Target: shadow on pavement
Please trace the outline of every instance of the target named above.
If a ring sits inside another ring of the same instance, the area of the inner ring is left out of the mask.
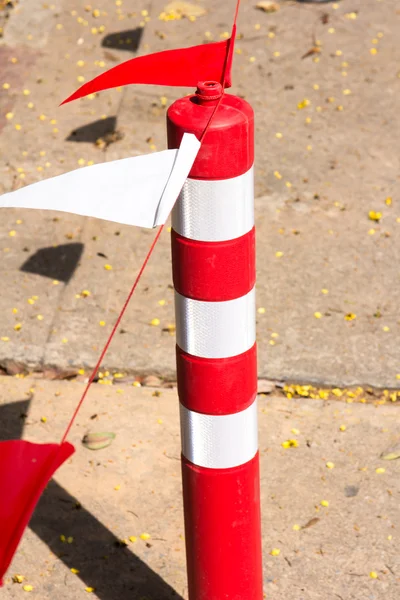
[[[123,50],[127,51],[136,52],[139,48],[143,32],[143,28],[139,27],[134,29],[109,34],[103,38],[101,45],[106,48],[111,49]]]
[[[41,248],[28,258],[26,262],[20,267],[20,271],[40,275],[68,283],[72,277],[77,267],[82,255],[84,247],[83,243],[72,243],[60,245],[56,247]]]
[[[115,116],[111,116],[104,119],[100,119],[86,125],[80,127],[72,131],[66,139],[66,141],[95,143],[99,140],[116,133],[117,118]]]
[[[120,540],[55,481],[51,480],[36,508],[29,526],[35,533],[69,569],[74,568],[79,569],[79,574],[66,575],[66,586],[68,577],[78,577],[89,587],[95,588],[96,597],[103,600],[184,600],[159,575],[152,570],[126,547],[120,545]],[[21,438],[30,403],[29,399],[0,406],[0,441]],[[61,534],[75,538],[73,543],[63,543],[60,538]]]

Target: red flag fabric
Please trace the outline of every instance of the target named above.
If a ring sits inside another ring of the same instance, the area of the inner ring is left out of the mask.
[[[131,84],[145,84],[196,87],[199,81],[209,81],[225,82],[224,88],[232,85],[231,76],[232,54],[234,42],[234,34],[230,39],[220,42],[199,45],[183,49],[173,49],[134,58],[116,66],[83,85],[62,103],[63,104],[103,90]]]
[[[74,453],[75,449],[68,441],[61,444],[38,444],[20,440],[12,440],[10,441],[0,442],[0,530],[1,534],[0,555],[0,586],[3,586],[3,578],[9,566],[13,556],[36,505],[44,489],[56,470]]]

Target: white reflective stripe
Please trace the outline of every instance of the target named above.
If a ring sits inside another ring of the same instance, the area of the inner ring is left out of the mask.
[[[257,410],[257,397],[252,404],[245,410],[231,415],[206,415],[189,410],[180,403],[182,454],[195,465],[214,469],[235,467],[246,463],[254,457],[258,449]]]
[[[186,298],[175,291],[176,340],[179,347],[186,352],[195,356],[209,358],[224,358],[238,355],[250,349],[256,341],[255,304],[255,287],[249,293],[237,299],[217,302],[207,302]]]
[[[204,241],[223,241],[237,238],[249,232],[254,227],[254,176],[252,167],[249,171],[242,175],[231,179],[210,181],[187,179],[172,212],[172,226],[175,232],[189,239]]]

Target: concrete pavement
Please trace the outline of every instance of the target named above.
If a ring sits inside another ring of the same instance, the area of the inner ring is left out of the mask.
[[[62,597],[68,600],[88,598],[86,588],[93,588],[92,597],[101,600],[163,600],[187,597],[180,469],[179,412],[176,391],[120,385],[112,387],[95,384],[91,389],[69,437],[77,451],[58,472],[43,496],[10,569],[2,593],[3,600],[14,600],[24,595],[23,585],[33,586],[30,599],[44,600]],[[269,600],[291,597],[297,600],[397,600],[400,581],[399,537],[400,460],[382,460],[381,456],[394,446],[399,453],[398,406],[354,404],[310,399],[292,400],[275,396],[259,396],[259,439],[261,470],[261,500],[263,536],[264,592]],[[76,382],[42,381],[0,377],[0,403],[1,439],[20,438],[41,442],[55,442],[59,440],[83,390],[83,384]],[[80,442],[86,432],[112,431],[117,435],[110,447],[95,452],[86,449]],[[296,439],[299,446],[286,449],[281,444],[289,439]],[[11,582],[14,575],[23,575],[24,581],[20,584]],[[150,534],[149,540],[140,539],[143,533]],[[273,548],[281,551],[275,557],[271,553]]]
[[[257,125],[256,142],[257,307],[260,377],[332,385],[367,384],[384,388],[399,388],[398,314],[399,200],[396,91],[400,83],[398,34],[400,18],[395,0],[369,3],[345,0],[321,7],[281,1],[280,11],[267,14],[255,9],[254,3],[242,2],[232,92],[243,95],[254,105]],[[133,8],[126,3],[112,7],[104,0],[87,10],[63,0],[50,4],[28,0],[11,9],[0,44],[0,129],[1,167],[0,192],[76,168],[91,161],[112,160],[165,147],[165,113],[161,95],[169,102],[190,90],[141,86],[109,91],[58,109],[59,102],[86,79],[134,55],[222,38],[229,29],[233,7],[203,3],[209,14],[192,22],[185,19],[165,22],[157,19],[165,6],[159,1]],[[15,360],[27,370],[44,370],[50,367],[66,370],[93,367],[155,233],[67,214],[3,209],[1,230],[2,274],[0,364],[5,369]],[[104,362],[104,368],[137,375],[156,374],[172,380],[175,375],[173,326],[174,320],[168,231],[164,231],[118,334]],[[378,222],[369,218],[370,210],[382,214]],[[149,325],[155,317],[161,321],[158,327]]]

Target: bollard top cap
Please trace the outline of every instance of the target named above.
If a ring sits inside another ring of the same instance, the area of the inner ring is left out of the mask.
[[[223,91],[222,86],[219,82],[215,81],[202,81],[197,84],[196,94],[196,98],[199,104],[208,104],[206,105],[216,104],[216,101],[219,100],[222,95]]]

